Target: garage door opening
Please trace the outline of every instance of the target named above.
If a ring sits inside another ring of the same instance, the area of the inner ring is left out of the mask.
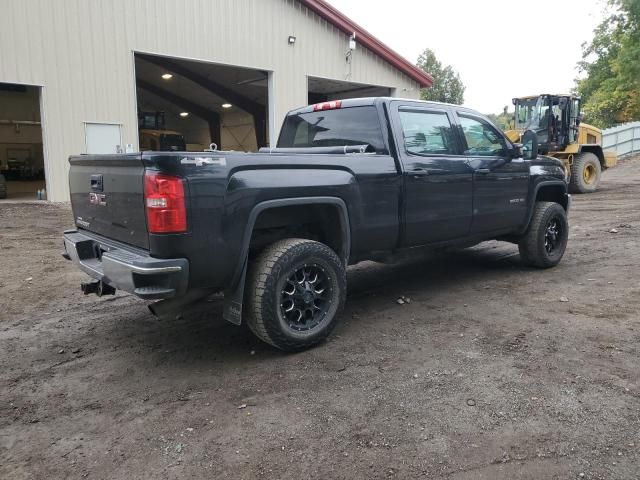
[[[209,148],[213,142],[219,150],[254,151],[268,145],[267,107],[268,103],[268,72],[258,70],[136,53],[135,66],[139,136],[139,150],[169,151],[174,150],[201,151]]]
[[[40,105],[40,87],[0,83],[0,175],[0,198],[29,200],[46,199],[45,183],[45,161],[44,157]]]
[[[379,96],[391,96],[392,93],[390,88],[330,79],[326,79],[315,77],[308,77],[308,103],[312,104],[334,100],[352,98],[357,98]]]

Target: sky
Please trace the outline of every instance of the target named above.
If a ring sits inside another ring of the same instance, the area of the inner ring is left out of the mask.
[[[606,5],[605,0],[536,0],[532,2],[517,2],[501,0],[447,0],[443,1],[413,0],[328,0],[331,4],[390,47],[414,64],[424,48],[431,48],[443,64],[450,64],[460,75],[466,87],[464,105],[486,113],[500,113],[506,104],[512,109],[511,98],[540,93],[561,93],[570,91],[579,73],[575,65],[581,60],[582,43],[591,40],[593,30],[605,17]]]

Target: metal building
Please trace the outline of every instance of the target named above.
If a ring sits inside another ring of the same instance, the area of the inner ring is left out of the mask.
[[[340,98],[379,95],[418,98],[420,88],[431,85],[431,78],[322,0],[0,0],[0,167],[7,178],[26,184],[26,194],[35,196],[35,186],[45,178],[49,200],[68,201],[67,156],[80,153],[103,153],[162,148],[181,138],[186,149],[199,150],[215,142],[220,148],[249,151],[275,142],[283,116],[288,110],[305,104]]]

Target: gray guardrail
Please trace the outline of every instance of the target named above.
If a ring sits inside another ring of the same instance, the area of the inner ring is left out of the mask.
[[[618,157],[623,157],[635,153],[640,153],[640,121],[623,124],[603,130],[603,149],[608,150],[615,151]]]

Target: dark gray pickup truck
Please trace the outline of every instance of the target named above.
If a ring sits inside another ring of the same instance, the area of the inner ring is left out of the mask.
[[[460,106],[390,98],[369,98],[328,102],[297,109],[286,116],[276,148],[253,153],[227,152],[145,152],[136,154],[71,157],[69,179],[76,229],[64,232],[65,255],[95,280],[82,285],[83,291],[100,295],[120,289],[145,299],[162,300],[149,306],[154,313],[176,312],[214,292],[224,292],[224,318],[236,324],[244,320],[259,338],[283,350],[301,350],[324,340],[335,326],[346,297],[346,266],[366,259],[379,260],[422,249],[472,245],[491,238],[518,243],[522,260],[528,265],[545,268],[557,265],[564,253],[568,236],[567,214],[570,202],[564,170],[560,160],[536,155],[534,146],[513,145],[485,116]]]

